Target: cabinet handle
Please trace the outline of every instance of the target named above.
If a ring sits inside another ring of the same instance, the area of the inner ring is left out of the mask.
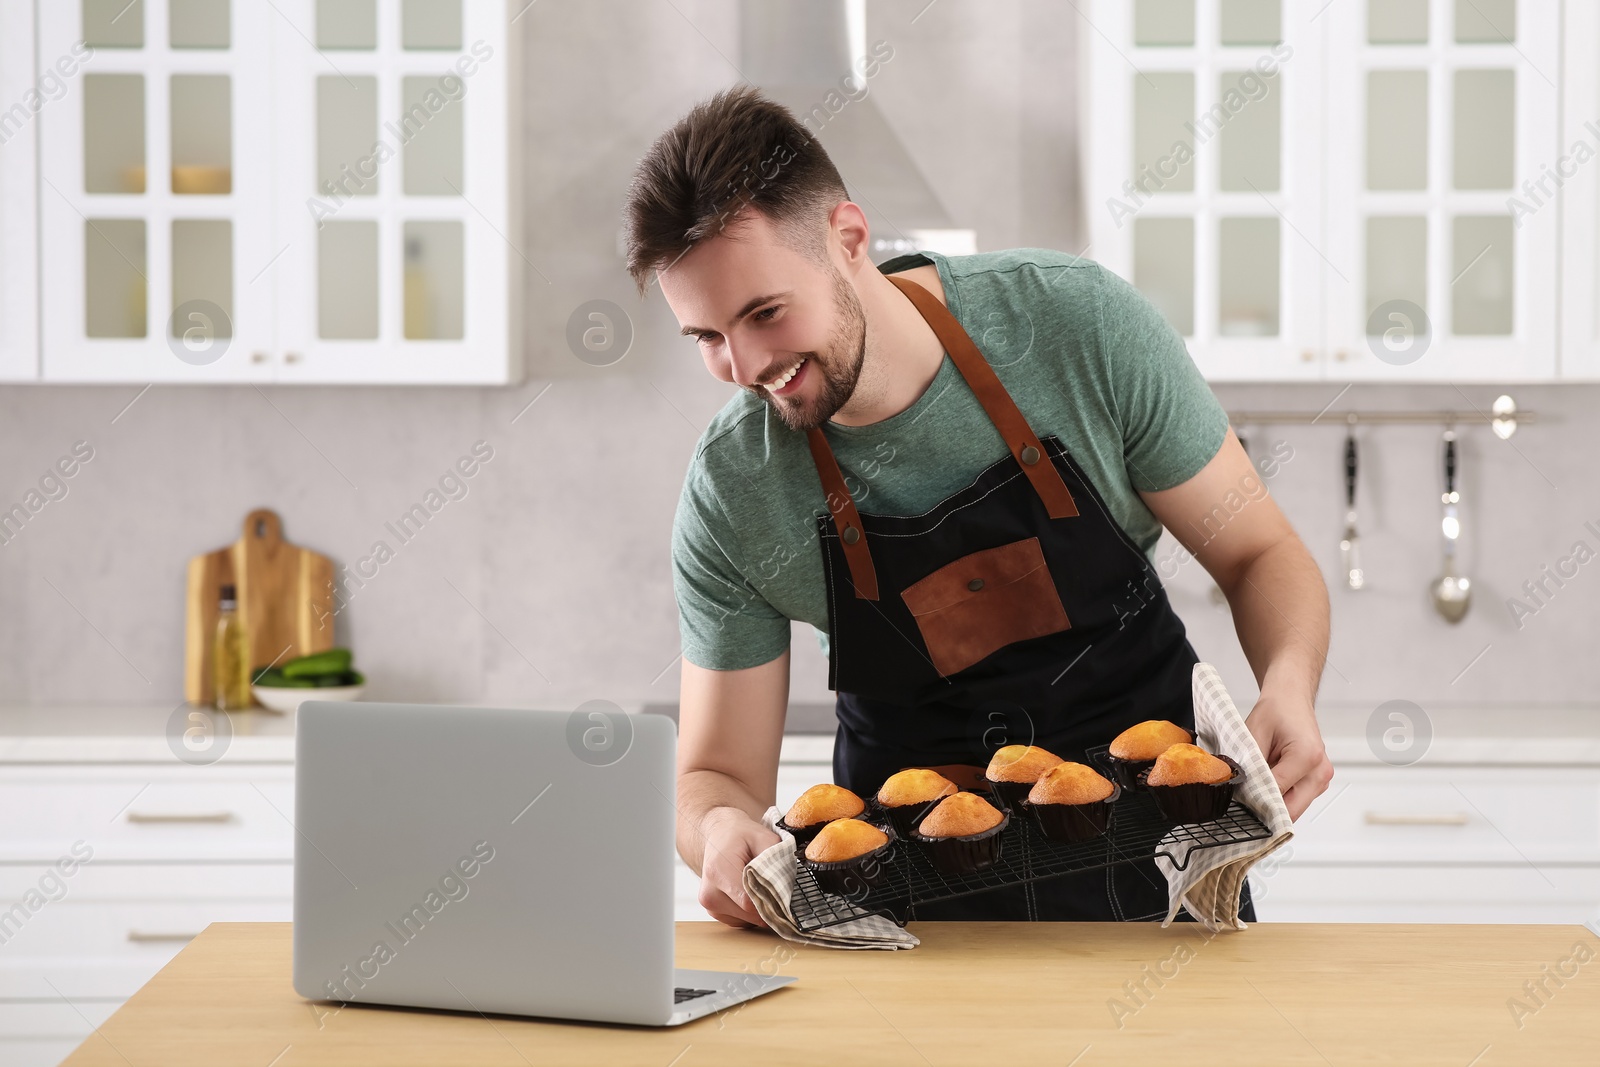
[[[285,354],[284,358],[286,363],[296,363],[300,362],[302,357],[299,352],[290,351]]]
[[[236,816],[230,811],[203,813],[163,813],[155,812],[149,813],[134,811],[128,813],[127,819],[130,823],[146,824],[199,823],[214,824],[232,822]]]
[[[1367,825],[1418,825],[1441,826],[1466,826],[1469,822],[1469,816],[1463,812],[1432,814],[1393,814],[1369,811],[1364,814]]]
[[[254,363],[263,363],[267,362],[269,357],[267,352],[262,351],[254,351],[251,356],[251,361]]]
[[[1314,350],[1303,350],[1301,354],[1301,358],[1303,362],[1313,362],[1315,358]]]
[[[126,935],[129,942],[142,943],[188,942],[199,936],[199,932],[151,932],[135,930],[129,930]]]
[[[1335,360],[1342,362],[1348,360],[1348,351],[1341,349],[1335,352]]]

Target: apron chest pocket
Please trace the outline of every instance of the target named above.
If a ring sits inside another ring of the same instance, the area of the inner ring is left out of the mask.
[[[960,557],[907,587],[900,595],[915,619],[936,670],[943,677],[951,676],[1009,644],[1070,629],[1070,624],[1042,552],[1037,536]]]

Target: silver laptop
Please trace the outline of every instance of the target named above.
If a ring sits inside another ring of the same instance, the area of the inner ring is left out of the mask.
[[[300,706],[296,731],[296,828],[293,946],[293,988],[310,999],[659,1026],[683,1024],[791,983],[794,977],[765,974],[771,955],[752,944],[749,963],[729,972],[674,969],[675,724],[663,715],[628,715],[599,700],[571,712],[311,701]]]

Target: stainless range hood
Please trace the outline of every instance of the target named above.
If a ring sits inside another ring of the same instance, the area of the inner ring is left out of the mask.
[[[894,58],[880,63],[873,77],[863,77],[860,58],[874,54],[866,39],[865,0],[741,0],[741,74],[786,107],[820,140],[846,183],[851,198],[863,208],[872,231],[874,261],[925,248],[953,255],[976,252],[974,231],[958,227],[873,99],[876,81],[894,76]]]

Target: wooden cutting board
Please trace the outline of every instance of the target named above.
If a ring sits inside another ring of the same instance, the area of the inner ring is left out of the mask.
[[[187,574],[185,663],[185,697],[191,704],[208,705],[213,702],[212,651],[218,618],[220,586],[231,583],[236,586],[240,615],[244,623],[252,670],[334,646],[333,565],[328,557],[283,541],[280,517],[270,509],[258,509],[246,515],[241,538],[231,545],[189,559]]]

